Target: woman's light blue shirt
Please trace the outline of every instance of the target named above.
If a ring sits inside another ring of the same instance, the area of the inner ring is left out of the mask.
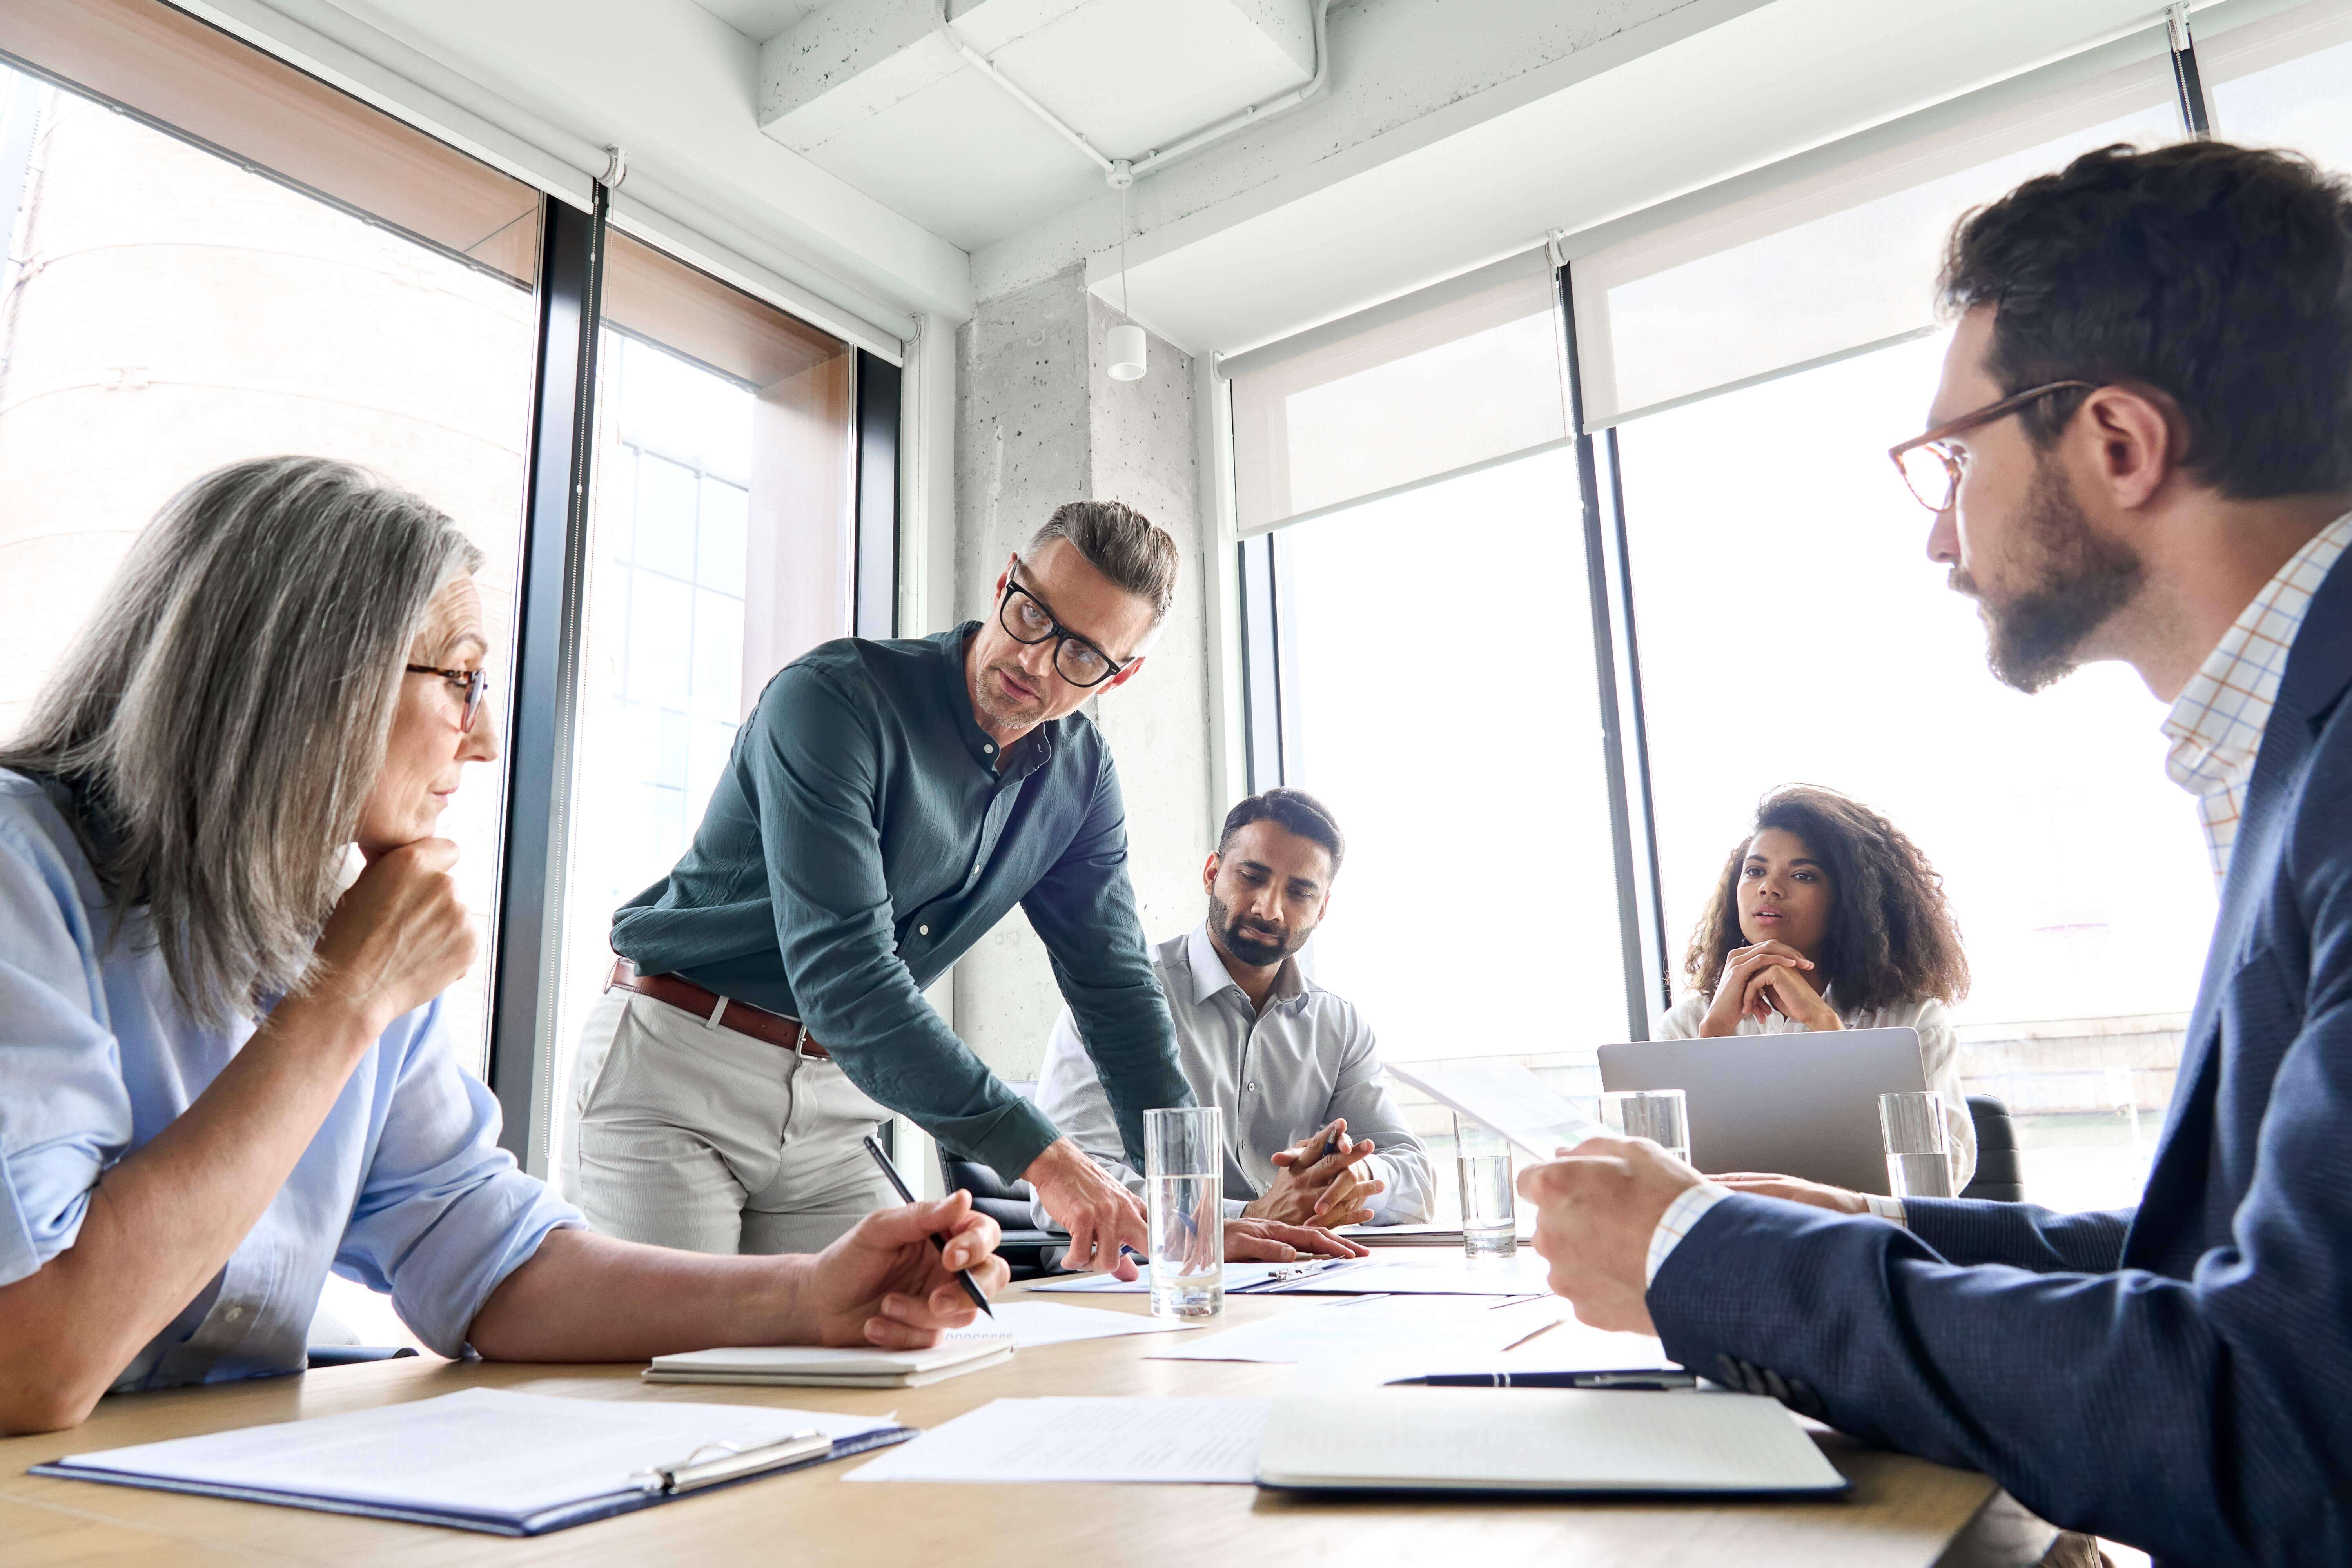
[[[307,1333],[329,1268],[392,1296],[399,1314],[425,1343],[446,1355],[461,1354],[467,1330],[488,1294],[553,1231],[583,1221],[497,1145],[500,1116],[494,1097],[450,1058],[436,1002],[398,1019],[363,1057],[276,1198],[223,1268],[125,1370],[117,1389],[156,1387],[301,1371]],[[254,1030],[249,1022],[218,1033],[192,1026],[179,1009],[141,909],[110,942],[110,911],[68,822],[38,784],[0,769],[0,1286],[28,1277],[74,1243],[101,1173],[147,1143],[202,1094]]]

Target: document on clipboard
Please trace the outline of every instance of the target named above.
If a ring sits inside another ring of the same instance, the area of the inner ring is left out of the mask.
[[[1538,1162],[1554,1160],[1559,1148],[1570,1147],[1607,1131],[1595,1119],[1549,1087],[1529,1069],[1512,1062],[1483,1067],[1437,1066],[1385,1062],[1387,1073],[1457,1112],[1491,1129]]]
[[[562,1398],[477,1388],[431,1399],[74,1456],[31,1468],[35,1475],[227,1498],[518,1536],[536,1535],[675,1500],[709,1487],[840,1458],[908,1440],[916,1432],[887,1421],[812,1411],[708,1403]]]

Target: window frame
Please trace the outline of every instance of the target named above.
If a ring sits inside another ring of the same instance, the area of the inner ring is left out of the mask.
[[[502,827],[490,921],[488,1038],[483,1078],[502,1108],[500,1142],[531,1173],[545,1176],[557,1086],[551,1080],[562,967],[572,771],[579,718],[583,616],[594,497],[593,452],[606,236],[614,231],[699,271],[675,246],[611,223],[611,188],[597,181],[586,209],[541,187],[535,193],[540,223],[533,374],[530,391],[509,679],[491,698],[504,724]],[[859,342],[769,298],[760,303],[845,342],[854,356],[852,548],[856,635],[895,636],[898,591],[900,366]],[[482,261],[115,97],[41,59],[5,50],[0,63],[102,104],[263,177],[479,269],[496,271]],[[397,143],[422,138],[477,163],[475,154],[199,17],[183,16],[254,56],[257,69],[282,71],[350,103],[359,120]]]
[[[1586,423],[1570,269],[1556,237],[1552,251],[1585,541],[1606,785],[1619,913],[1629,1040],[1648,1040],[1655,1019],[1674,1000],[1675,956],[1664,928],[1650,757],[1615,423],[1595,429]],[[1285,528],[1324,513],[1311,511],[1237,542],[1232,567],[1240,609],[1241,712],[1232,717],[1253,794],[1287,782],[1287,762],[1297,755],[1298,699],[1292,673],[1297,667],[1296,617],[1285,617]],[[2188,31],[2162,25],[2176,89],[2174,107],[2184,136],[2210,135],[2209,98]],[[1227,505],[1238,510],[1238,493],[1228,493]]]

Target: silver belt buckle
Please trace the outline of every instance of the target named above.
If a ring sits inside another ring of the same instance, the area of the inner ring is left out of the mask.
[[[819,1059],[810,1055],[804,1047],[809,1031],[804,1020],[793,1019],[796,1032],[793,1051],[797,1058],[803,1061]]]

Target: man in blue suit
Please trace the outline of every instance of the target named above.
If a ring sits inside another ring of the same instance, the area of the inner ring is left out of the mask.
[[[1934,520],[1928,552],[1980,606],[1997,676],[2033,691],[2088,660],[2125,660],[2172,707],[2168,771],[2195,795],[2221,881],[2221,906],[2162,1139],[2138,1208],[2079,1215],[1971,1200],[1876,1201],[1781,1177],[1712,1183],[1648,1142],[1597,1138],[1522,1176],[1553,1285],[1590,1323],[1656,1331],[1675,1359],[1880,1444],[1986,1472],[2044,1519],[2185,1563],[2352,1563],[2352,203],[2345,187],[2294,157],[2210,142],[2091,153],[1962,220],[1948,254],[1941,292],[1960,318],[1924,435],[1895,453]]]

